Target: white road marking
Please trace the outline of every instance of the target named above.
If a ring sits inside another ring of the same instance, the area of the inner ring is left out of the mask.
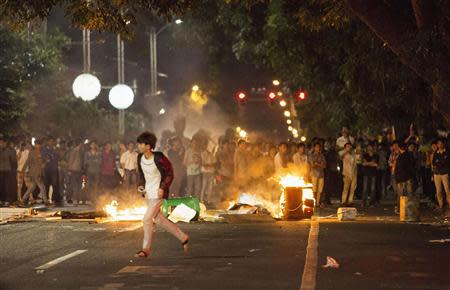
[[[77,250],[67,255],[60,257],[49,262],[40,266],[35,268],[36,271],[39,271],[46,270],[62,262],[81,254],[87,251],[88,250]]]
[[[301,283],[300,290],[314,290],[316,286],[316,278],[318,259],[318,244],[319,226],[319,222],[315,219],[311,221],[311,225],[308,240],[306,256],[303,274]]]

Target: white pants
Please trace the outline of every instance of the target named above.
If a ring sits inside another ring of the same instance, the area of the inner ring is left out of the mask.
[[[449,180],[449,176],[448,174],[442,175],[435,174],[434,176],[434,180],[436,188],[436,195],[439,206],[441,209],[444,205],[444,199],[442,189],[443,186],[446,196],[447,204],[449,208],[450,206],[450,197]]]
[[[351,177],[344,176],[343,179],[344,182],[342,196],[342,202],[343,204],[350,203],[350,204],[353,203],[354,194],[357,184],[357,176]],[[348,202],[347,200],[348,197]]]
[[[321,203],[321,195],[323,191],[324,185],[324,177],[319,177],[321,178],[315,177],[311,177],[312,185],[312,189],[315,195],[317,205]]]
[[[154,221],[158,223],[161,226],[167,231],[176,237],[180,242],[184,242],[188,237],[179,227],[167,219],[161,212],[162,199],[147,199],[147,210],[144,216],[143,221],[143,228],[144,232],[143,247],[144,250],[150,251],[152,242],[153,230]]]

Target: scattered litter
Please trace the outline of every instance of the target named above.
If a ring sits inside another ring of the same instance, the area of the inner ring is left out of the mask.
[[[360,276],[363,274],[359,272],[357,272],[353,274]]]
[[[324,268],[339,268],[340,265],[339,265],[335,259],[329,256],[325,257],[327,258],[327,264],[322,266]]]
[[[130,263],[133,263],[133,260],[130,260]]]
[[[36,274],[40,274],[38,275],[43,274],[44,274],[45,270],[38,270],[37,269]]]
[[[249,252],[251,253],[259,251],[261,251],[261,249],[250,249]]]
[[[440,239],[436,240],[429,240],[430,243],[443,243],[450,242],[450,239]]]
[[[180,221],[188,223],[196,216],[197,212],[183,203],[182,203],[175,207],[175,208],[171,213],[168,218],[170,220],[175,223],[176,223]]]
[[[340,207],[337,212],[338,220],[340,221],[351,220],[355,220],[357,215],[357,211],[356,208],[352,207]]]
[[[228,263],[227,265],[232,265],[232,263]]]

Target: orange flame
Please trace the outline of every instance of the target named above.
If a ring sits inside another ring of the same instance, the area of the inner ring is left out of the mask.
[[[145,206],[139,207],[126,208],[124,209],[119,210],[119,203],[115,200],[112,201],[112,202],[104,207],[104,209],[108,216],[114,221],[138,221],[142,220],[147,209]]]

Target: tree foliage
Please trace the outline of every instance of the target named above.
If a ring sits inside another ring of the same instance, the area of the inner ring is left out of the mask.
[[[4,134],[11,134],[13,130],[17,128],[20,120],[24,117],[31,107],[31,103],[27,96],[28,91],[32,86],[41,81],[50,74],[63,69],[62,62],[62,51],[67,39],[61,34],[56,32],[45,37],[39,34],[34,34],[28,35],[24,33],[16,34],[0,26],[0,126]]]

